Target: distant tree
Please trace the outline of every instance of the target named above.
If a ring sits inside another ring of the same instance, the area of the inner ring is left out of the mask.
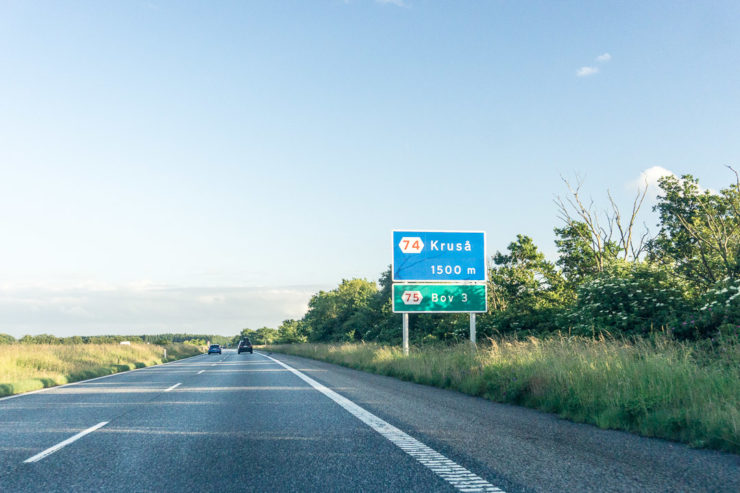
[[[2,333],[0,333],[0,344],[11,344],[16,342],[16,339],[12,336],[8,334]]]
[[[489,287],[491,304],[490,308],[494,328],[499,331],[512,331],[525,330],[530,331],[551,330],[556,328],[552,319],[553,311],[562,307],[571,301],[562,276],[552,263],[545,259],[544,254],[540,252],[530,237],[519,234],[514,242],[510,243],[506,253],[497,252],[493,257],[494,265],[490,271]]]
[[[590,262],[597,272],[603,272],[613,260],[637,261],[644,252],[648,235],[647,229],[638,239],[634,230],[639,212],[644,201],[648,187],[646,182],[643,187],[638,188],[629,217],[625,219],[608,189],[607,193],[611,210],[603,214],[594,211],[593,200],[585,201],[581,195],[581,181],[574,186],[564,179],[563,180],[570,194],[564,199],[559,196],[556,200],[560,218],[567,226],[557,231],[563,243],[558,246],[572,253],[579,252],[578,260]]]
[[[363,340],[389,343],[394,344],[400,344],[402,337],[402,315],[392,311],[392,276],[391,265],[382,273],[378,281],[379,288],[371,298],[368,305],[371,317],[366,326],[363,336]],[[410,332],[414,332],[414,323],[418,317],[412,317],[410,324]],[[425,330],[424,328],[419,328],[419,332]]]
[[[192,338],[194,339],[189,339],[182,342],[185,344],[196,346],[205,346],[208,342],[204,339]]]
[[[232,345],[237,345],[242,339],[248,338],[253,344],[256,337],[256,331],[248,328],[243,328],[232,340]]]
[[[302,329],[301,325],[301,321],[290,319],[284,320],[278,328],[277,342],[289,344],[292,343],[299,343],[306,342],[307,338]]]
[[[570,289],[574,290],[585,281],[595,278],[603,267],[599,265],[598,255],[591,240],[591,235],[588,227],[584,222],[572,221],[562,228],[553,228],[556,235],[555,243],[559,254],[556,262]],[[615,242],[609,242],[602,246],[605,256],[612,260],[617,257],[618,250]]]
[[[160,343],[164,340],[175,343],[180,343],[192,340],[202,340],[217,344],[227,344],[231,342],[232,337],[217,335],[177,333],[166,333],[164,334],[160,334],[136,336],[115,336],[115,339],[128,340],[132,342],[136,341],[137,342]]]
[[[267,327],[262,327],[254,331],[254,338],[251,339],[252,343],[258,345],[266,345],[271,344],[277,340],[278,336],[278,331],[275,329]]]
[[[717,193],[700,189],[698,180],[690,175],[683,175],[680,179],[674,176],[664,176],[658,181],[662,192],[654,209],[660,216],[660,232],[649,244],[649,257],[651,261],[660,263],[685,280],[699,293],[704,292],[722,280],[740,278],[740,179],[735,171],[736,183]]]
[[[31,343],[38,344],[61,344],[62,340],[54,335],[46,334],[41,334],[32,337]]]
[[[322,291],[313,296],[309,302],[309,308],[304,318],[309,341],[352,341],[361,340],[374,318],[370,304],[373,297],[377,292],[376,284],[364,279],[345,280],[335,289],[328,292]]]

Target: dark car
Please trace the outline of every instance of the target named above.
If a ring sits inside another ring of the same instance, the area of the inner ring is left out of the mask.
[[[211,344],[208,350],[208,354],[216,353],[218,354],[222,354],[222,351],[220,345],[216,344]]]
[[[242,354],[240,353],[245,352],[253,353],[253,349],[252,344],[249,338],[244,338],[246,339],[241,340],[238,347],[238,354]]]

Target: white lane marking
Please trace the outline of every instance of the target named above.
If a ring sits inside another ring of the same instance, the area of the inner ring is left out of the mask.
[[[3,397],[0,398],[0,401],[2,401],[16,398],[66,387],[78,385],[97,380],[133,373],[134,372],[158,369],[163,366],[170,365],[174,363],[179,363],[188,359],[204,356],[201,354],[179,360],[143,368],[138,368],[124,372],[120,372],[93,378],[56,386],[49,387],[33,391],[26,392]]]
[[[176,388],[182,384],[183,383],[177,383],[168,388],[164,390],[164,392],[168,392]]]
[[[321,384],[288,365],[269,356],[263,354],[261,355],[275,362],[293,373],[317,390],[331,399],[422,464],[460,491],[471,492],[490,492],[505,493],[501,489],[495,486],[407,434],[344,397]]]
[[[37,462],[51,454],[68,445],[88,434],[108,424],[107,420],[106,422],[102,422],[75,435],[33,456],[25,460],[24,463],[30,463]]]
[[[201,371],[197,372],[198,375],[204,373],[205,370],[199,370]]]

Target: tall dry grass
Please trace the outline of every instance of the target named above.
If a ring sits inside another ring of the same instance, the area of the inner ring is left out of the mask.
[[[138,368],[195,355],[201,353],[201,348],[184,344],[172,344],[165,346],[132,343],[131,345],[109,344],[88,344],[58,345],[16,344],[0,345],[0,396],[15,394]],[[167,358],[165,361],[163,349],[167,349]]]
[[[492,340],[476,349],[466,344],[455,346],[426,346],[413,349],[408,357],[404,357],[400,348],[369,344],[311,344],[270,346],[269,350],[304,356],[420,383],[452,389],[496,401],[522,405],[554,413],[572,421],[590,423],[603,428],[618,429],[684,442],[693,445],[740,453],[740,345],[736,339],[716,342],[710,345],[680,342],[663,337],[634,341],[558,337],[546,339],[504,339]]]

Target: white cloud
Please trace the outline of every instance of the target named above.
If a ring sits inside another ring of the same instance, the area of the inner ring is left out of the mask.
[[[643,171],[637,179],[628,184],[628,188],[632,190],[636,190],[645,186],[646,182],[649,189],[649,195],[656,198],[660,192],[658,185],[659,179],[664,176],[674,176],[678,178],[680,183],[684,181],[676,175],[676,174],[669,170],[660,166],[654,166]],[[720,193],[711,188],[705,188],[699,185],[697,190],[701,193],[708,192],[715,195]]]
[[[408,4],[403,0],[375,0],[376,2],[377,3],[394,5],[400,7],[408,7]]]
[[[579,77],[583,77],[592,76],[600,72],[598,66],[583,66],[576,71],[576,75]],[[606,63],[610,61],[612,57],[609,53],[604,53],[595,57],[595,61],[600,64]]]
[[[243,287],[191,287],[155,286],[148,282],[109,286],[102,290],[94,283],[85,283],[70,287],[34,285],[16,286],[8,285],[0,286],[0,333],[8,333],[16,337],[26,334],[51,333],[58,336],[114,334],[139,334],[169,332],[211,333],[231,335],[246,327],[257,328],[262,326],[277,327],[282,320],[289,318],[301,318],[305,313],[311,296],[327,286]]]
[[[597,67],[585,66],[577,70],[576,74],[578,77],[582,77],[591,76],[596,74],[600,71]]]
[[[656,200],[660,192],[658,184],[659,179],[664,176],[677,176],[673,172],[660,166],[653,166],[641,172],[638,178],[634,179],[626,185],[627,189],[635,192],[638,190],[643,190],[647,183],[648,188],[648,200]]]
[[[638,178],[631,183],[632,188],[644,187],[645,183],[651,188],[657,188],[659,179],[664,176],[676,176],[673,172],[660,166],[654,166],[643,171]]]

